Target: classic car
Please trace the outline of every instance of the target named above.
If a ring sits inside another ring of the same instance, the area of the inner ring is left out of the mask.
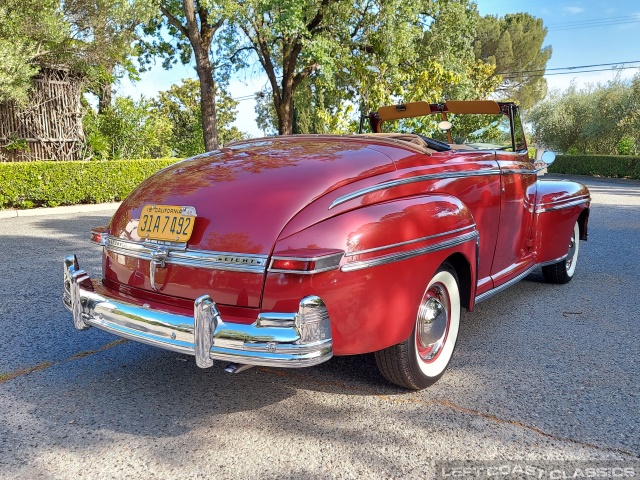
[[[523,279],[539,266],[550,283],[567,283],[575,274],[581,240],[586,240],[590,205],[589,190],[577,182],[540,180],[530,158],[516,104],[491,101],[450,101],[439,104],[417,102],[382,107],[366,116],[369,132],[351,135],[295,135],[245,140],[177,163],[148,178],[125,199],[107,226],[93,229],[91,239],[102,246],[102,278],[91,279],[73,254],[64,260],[64,300],[79,331],[92,326],[135,341],[194,356],[197,366],[210,368],[216,360],[230,362],[226,370],[236,373],[252,366],[310,367],[336,356],[374,353],[380,371],[390,382],[409,389],[421,389],[439,380],[452,357],[459,330],[461,309],[473,310],[476,304]]]

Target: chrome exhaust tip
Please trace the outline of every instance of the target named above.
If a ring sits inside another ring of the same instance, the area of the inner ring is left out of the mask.
[[[254,367],[256,365],[242,364],[234,363],[230,363],[225,367],[225,372],[235,374],[240,373],[244,371]]]

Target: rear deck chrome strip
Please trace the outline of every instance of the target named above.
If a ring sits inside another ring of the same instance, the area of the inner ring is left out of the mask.
[[[166,248],[167,255],[164,263],[190,267],[229,271],[264,274],[267,266],[268,255],[243,254],[228,252],[193,250],[180,246],[175,249],[165,245],[159,246],[157,248]],[[107,251],[139,259],[152,261],[157,250],[154,245],[147,242],[137,242],[129,240],[118,239],[110,236],[105,246]]]

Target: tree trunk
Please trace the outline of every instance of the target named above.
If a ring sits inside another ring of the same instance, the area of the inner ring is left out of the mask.
[[[111,107],[113,95],[112,84],[114,66],[106,66],[105,69],[108,79],[103,83],[99,85],[98,92],[98,114],[103,114],[107,108]]]
[[[278,97],[274,97],[276,101],[276,109],[278,117],[279,134],[284,135],[289,135],[293,134],[294,116],[293,102],[296,86],[294,82],[293,72],[296,63],[294,59],[289,69],[285,67],[281,85],[281,92],[279,104],[278,103]]]
[[[199,53],[195,55],[196,63],[196,69],[200,82],[201,104],[202,121],[205,150],[210,151],[218,149],[217,121],[215,100],[216,96],[216,86],[213,77],[213,70],[207,53]]]
[[[293,94],[284,95],[279,105],[278,104],[276,110],[278,117],[278,129],[280,135],[289,135],[293,134]]]
[[[213,68],[209,56],[209,52],[214,35],[224,22],[224,18],[220,18],[212,25],[209,20],[209,10],[193,0],[181,0],[186,22],[186,26],[172,14],[168,5],[161,3],[160,8],[170,24],[177,28],[190,42],[196,62],[196,69],[200,83],[201,102],[200,100],[202,118],[204,142],[206,151],[216,150],[218,146],[217,121],[215,100],[216,96],[216,86],[213,76]]]

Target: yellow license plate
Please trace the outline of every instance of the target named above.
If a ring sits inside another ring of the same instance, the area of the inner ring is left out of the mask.
[[[178,242],[185,242],[189,240],[192,234],[196,216],[196,211],[194,207],[186,206],[154,205],[145,205],[141,212],[137,232],[140,238],[145,239]]]

